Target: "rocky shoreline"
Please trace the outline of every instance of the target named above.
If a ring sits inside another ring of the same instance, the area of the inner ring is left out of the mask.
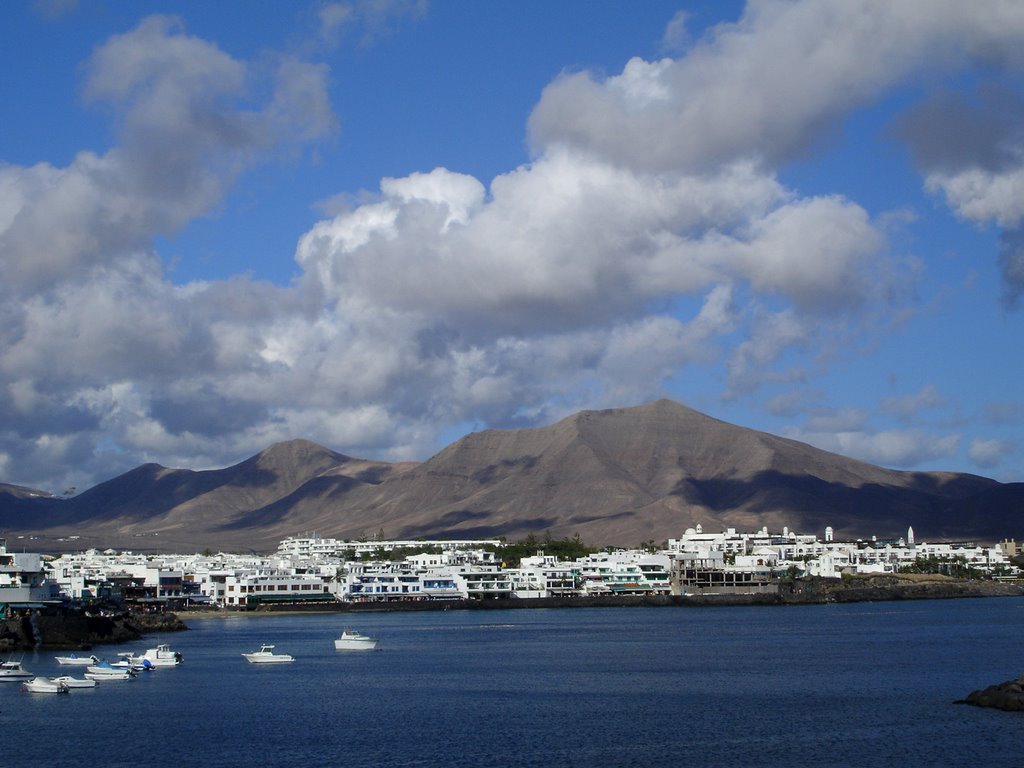
[[[935,575],[891,574],[878,574],[839,579],[807,578],[780,583],[778,594],[765,594],[745,596],[753,599],[747,603],[789,605],[933,599],[947,599],[985,597],[1008,597],[1024,595],[1024,582],[1000,582],[988,580],[967,580]],[[742,596],[705,595],[686,597],[695,604],[736,604],[722,598]]]
[[[93,616],[82,613],[48,614],[29,613],[24,615],[3,620],[0,624],[0,653],[30,650],[35,648],[59,650],[86,650],[95,645],[123,643],[137,641],[147,634],[183,631],[188,629],[185,623],[174,613],[125,613]]]

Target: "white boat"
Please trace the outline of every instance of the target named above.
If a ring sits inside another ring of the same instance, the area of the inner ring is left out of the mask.
[[[23,687],[27,691],[35,693],[46,693],[65,694],[69,692],[68,686],[64,684],[51,679],[39,677],[33,677],[23,683]]]
[[[353,630],[344,630],[341,636],[334,641],[334,646],[336,650],[374,650],[377,644],[377,640],[361,634]]]
[[[56,656],[55,659],[60,665],[77,666],[86,666],[99,663],[100,659],[95,656],[78,656],[73,653],[68,656]]]
[[[136,675],[128,670],[111,669],[101,672],[86,672],[84,676],[89,680],[106,682],[107,681],[124,681],[133,679]]]
[[[0,663],[0,682],[20,682],[32,679],[36,676],[23,668],[21,661],[8,660]]]
[[[134,671],[150,671],[156,666],[146,658],[137,656],[131,652],[126,653],[119,653],[120,660],[115,662],[111,662],[110,666],[119,669],[128,669]]]
[[[290,654],[275,654],[273,650],[275,646],[271,645],[262,645],[259,651],[241,654],[247,662],[256,664],[263,663],[288,663],[295,660]]]
[[[87,679],[77,678],[66,675],[53,678],[51,679],[55,682],[62,683],[68,688],[95,688],[97,685],[97,681],[93,679]]]
[[[127,680],[135,677],[135,672],[130,669],[113,667],[108,661],[102,661],[98,664],[87,667],[85,677],[90,680]]]
[[[148,662],[156,667],[167,667],[180,665],[183,661],[183,656],[179,653],[171,650],[169,644],[160,644],[155,648],[149,649],[142,655],[141,659]]]

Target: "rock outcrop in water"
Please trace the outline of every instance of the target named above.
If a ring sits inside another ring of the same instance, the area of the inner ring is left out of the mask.
[[[984,689],[972,691],[965,699],[955,702],[959,703],[1008,711],[1024,711],[1024,674],[1015,679],[990,686]]]

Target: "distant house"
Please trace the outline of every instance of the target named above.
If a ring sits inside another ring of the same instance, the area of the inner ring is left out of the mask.
[[[6,539],[0,539],[0,608],[4,611],[9,608],[41,607],[47,603],[58,601],[58,585],[47,580],[42,556],[37,553],[12,553],[8,552]]]

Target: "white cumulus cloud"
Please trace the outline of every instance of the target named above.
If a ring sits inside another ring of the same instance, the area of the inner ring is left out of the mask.
[[[560,76],[543,91],[529,121],[531,161],[486,180],[445,168],[417,169],[381,180],[379,190],[296,235],[299,278],[285,287],[245,277],[174,285],[152,244],[215,209],[244,172],[289,144],[313,141],[336,130],[326,66],[283,55],[245,62],[187,31],[174,17],[155,16],[101,44],[83,67],[85,100],[112,113],[116,140],[110,148],[83,149],[66,165],[0,166],[0,453],[15,481],[54,484],[54,466],[75,467],[58,479],[82,486],[148,459],[194,466],[247,455],[274,441],[303,435],[350,453],[395,458],[423,457],[455,424],[514,426],[547,421],[582,407],[621,405],[662,395],[664,383],[699,365],[719,367],[724,396],[745,397],[767,383],[803,380],[809,365],[857,333],[865,318],[886,314],[902,278],[881,226],[863,205],[842,194],[807,195],[780,182],[780,165],[806,151],[836,119],[931,70],[1019,64],[1024,13],[1008,2],[752,1],[738,23],[717,26],[675,58],[631,60],[609,78],[586,72]],[[951,455],[960,436],[863,429],[852,411],[830,431],[807,433],[826,448],[900,467]],[[387,32],[394,20],[423,13],[422,2],[324,4],[318,18],[324,40],[336,41],[357,18],[371,32]],[[983,217],[1016,216],[991,178],[970,195]],[[676,16],[667,36],[681,44],[685,18]]]

